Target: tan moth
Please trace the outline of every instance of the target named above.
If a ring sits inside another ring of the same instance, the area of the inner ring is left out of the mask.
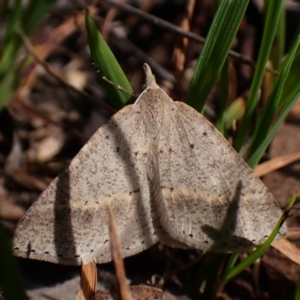
[[[107,205],[111,206],[115,219],[124,257],[143,251],[159,241],[170,246],[192,248],[220,252],[238,252],[250,250],[263,243],[274,227],[282,212],[276,201],[264,185],[211,123],[195,110],[182,102],[174,102],[156,83],[149,66],[145,64],[146,82],[147,86],[134,104],[125,107],[117,113],[95,133],[72,161],[67,169],[55,179],[31,207],[20,221],[16,229],[13,244],[14,252],[18,256],[71,265],[85,263],[95,259],[98,264],[111,261]],[[286,230],[282,227],[281,234]]]

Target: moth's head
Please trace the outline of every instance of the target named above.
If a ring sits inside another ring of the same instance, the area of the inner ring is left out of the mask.
[[[149,65],[145,63],[143,66],[146,78],[146,84],[147,88],[158,88],[158,85],[156,84],[155,77],[153,74],[151,69]]]

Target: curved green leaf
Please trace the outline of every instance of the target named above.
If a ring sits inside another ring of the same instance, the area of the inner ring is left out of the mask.
[[[120,86],[126,90],[131,93],[132,92],[132,88],[128,80],[112,52],[97,29],[96,25],[94,21],[88,11],[86,11],[86,17],[85,19],[89,45],[92,59],[98,68],[102,78],[103,76],[108,79],[115,84]],[[107,82],[102,79],[102,84],[105,89],[115,108],[118,109],[122,108],[125,105],[132,101],[132,96],[121,91],[111,84]]]

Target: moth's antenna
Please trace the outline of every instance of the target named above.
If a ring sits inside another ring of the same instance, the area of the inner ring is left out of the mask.
[[[101,75],[101,73],[99,69],[97,67],[94,61],[92,60],[91,59],[91,64],[99,75],[101,79],[105,81],[113,86],[119,90],[131,96],[136,98],[137,96],[137,95],[132,93],[119,85],[110,80],[106,77]]]

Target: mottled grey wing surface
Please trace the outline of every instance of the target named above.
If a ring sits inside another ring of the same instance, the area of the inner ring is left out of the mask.
[[[181,102],[168,102],[163,109],[165,117],[159,134],[156,138],[153,155],[149,157],[149,165],[153,167],[152,174],[149,181],[154,185],[151,199],[163,229],[174,239],[190,247],[201,249],[221,252],[250,250],[262,243],[272,231],[282,213],[275,200],[264,185],[217,130],[213,125],[192,108]],[[283,227],[281,232],[286,231]],[[159,172],[155,173],[159,168]]]
[[[145,139],[144,132],[136,122],[134,106],[128,106],[113,116],[109,121],[97,131],[72,161],[68,169],[54,180],[21,220],[15,232],[13,243],[14,253],[19,256],[59,263],[72,265],[90,261],[95,258],[98,263],[106,262],[111,260],[108,226],[108,217],[107,206],[109,203],[115,217],[116,223],[122,246],[122,253],[124,257],[137,253],[152,246],[158,240],[151,222],[149,192],[145,168],[146,156],[134,154],[145,152]]]

